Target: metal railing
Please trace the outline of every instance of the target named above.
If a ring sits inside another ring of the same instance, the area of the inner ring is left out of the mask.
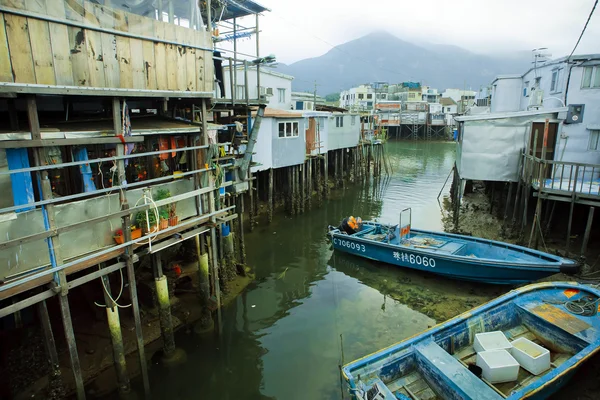
[[[544,160],[529,154],[523,154],[523,165],[521,173],[521,179],[530,184],[533,188],[542,192],[567,195],[574,194],[581,197],[600,198],[600,164],[593,164],[548,160]]]

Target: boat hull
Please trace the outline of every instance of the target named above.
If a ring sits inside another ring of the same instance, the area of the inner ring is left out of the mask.
[[[436,392],[441,399],[501,400],[506,397],[511,400],[522,399],[545,399],[555,393],[569,381],[584,362],[597,354],[600,348],[600,323],[595,308],[600,300],[600,291],[590,286],[574,283],[551,282],[530,285],[512,291],[500,297],[408,339],[345,365],[342,372],[351,392],[362,398],[377,385],[386,399],[410,389]],[[501,330],[510,342],[522,337],[535,342],[550,351],[551,368],[535,376],[521,368],[515,381],[492,384],[479,378],[470,372],[468,366],[474,363],[477,355],[473,347],[474,334]],[[571,306],[575,301],[595,306],[584,312]]]
[[[554,262],[554,265],[527,265],[523,263],[514,262],[514,263],[466,257],[457,257],[450,254],[433,253],[413,247],[374,241],[353,235],[346,235],[335,229],[330,234],[334,249],[357,256],[401,267],[423,271],[454,279],[495,284],[518,285],[535,281],[563,271],[565,266]]]

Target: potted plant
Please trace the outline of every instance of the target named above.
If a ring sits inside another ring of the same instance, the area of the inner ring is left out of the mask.
[[[148,218],[146,218],[146,211],[142,211],[137,213],[135,219],[137,226],[141,227],[141,229],[144,234],[148,234],[150,232],[155,232],[156,230],[157,218],[156,213],[154,209],[150,209],[148,212]],[[148,225],[150,226],[150,230],[148,230]]]
[[[116,230],[113,236],[114,241],[118,244],[123,244],[124,242],[124,238],[122,228],[121,230],[120,228]]]
[[[170,205],[168,204],[159,207],[159,230],[168,229],[169,223]],[[158,189],[155,200],[158,201],[166,199],[172,196],[171,195],[170,191],[166,189]]]
[[[174,202],[169,205],[169,226],[174,226],[178,224],[178,217],[176,214],[176,203]]]
[[[121,228],[120,228],[115,231],[113,238],[117,244],[123,244],[125,239],[124,236],[123,232]],[[131,226],[131,240],[140,238],[142,233],[142,229],[137,227],[134,225]]]

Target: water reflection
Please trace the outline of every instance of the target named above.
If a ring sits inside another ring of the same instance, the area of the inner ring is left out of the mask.
[[[466,293],[478,302],[492,295],[483,289],[421,273],[382,265],[343,254],[333,253],[325,237],[326,227],[349,215],[394,222],[403,207],[413,207],[413,227],[441,230],[441,211],[436,198],[454,162],[454,145],[442,143],[392,142],[386,145],[394,173],[389,177],[333,192],[326,204],[302,215],[291,218],[279,215],[269,226],[262,221],[252,234],[246,235],[247,261],[255,268],[257,279],[236,301],[224,310],[222,336],[199,337],[183,332],[177,333],[176,342],[188,352],[188,363],[171,371],[155,366],[150,372],[155,398],[190,399],[202,397],[224,399],[341,399],[339,365],[378,350],[424,330],[435,323],[435,304],[441,303],[454,313],[459,306],[456,299],[461,295],[462,307],[469,306],[463,301]]]

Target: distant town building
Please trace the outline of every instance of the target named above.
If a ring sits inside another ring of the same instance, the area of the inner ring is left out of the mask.
[[[375,89],[370,85],[363,85],[365,84],[340,92],[340,107],[353,111],[368,111],[373,109],[375,101]]]
[[[315,97],[314,93],[304,92],[292,92],[292,108],[295,110],[303,110],[312,111],[316,110],[315,103]],[[326,103],[325,99],[323,97],[316,95],[316,105],[322,105]]]
[[[459,89],[449,88],[442,93],[442,97],[450,98],[454,100],[457,104],[458,108],[458,113],[464,113],[468,107],[476,105],[476,91]]]

